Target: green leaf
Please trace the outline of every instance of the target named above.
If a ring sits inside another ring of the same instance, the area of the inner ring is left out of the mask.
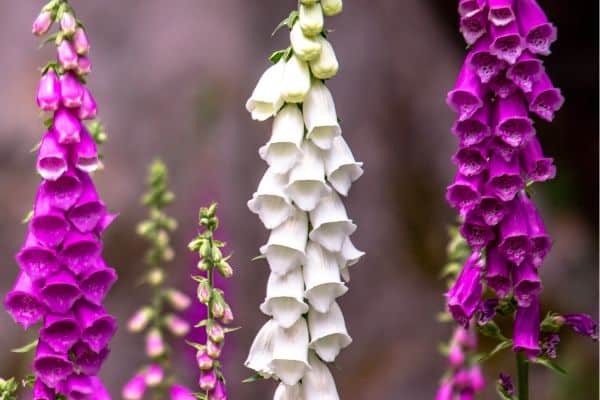
[[[549,359],[541,357],[537,357],[532,361],[533,363],[541,365],[553,371],[558,374],[563,376],[567,375],[567,371],[553,361]]]
[[[264,259],[266,259],[266,256],[264,255],[259,255],[251,259],[252,262]]]
[[[460,263],[455,262],[451,262],[447,264],[446,264],[444,268],[442,270],[440,274],[440,278],[442,279],[448,277],[456,278],[456,277],[461,270],[462,266]]]
[[[236,327],[232,328],[225,328],[224,331],[226,334],[231,333],[237,331],[241,329],[241,327]]]
[[[186,340],[185,343],[199,351],[204,351],[206,346],[198,343]]]
[[[513,343],[512,340],[505,340],[501,342],[493,349],[488,353],[481,356],[481,357],[476,361],[480,363],[485,361],[489,359],[503,350],[504,350],[511,347]]]
[[[257,373],[257,374],[254,375],[247,378],[242,381],[242,383],[251,383],[266,379],[263,376]]]
[[[279,23],[270,36],[274,36],[279,30],[285,26],[286,26],[290,29],[292,28],[294,24],[297,20],[299,16],[299,12],[296,10],[292,10],[290,14]]]
[[[31,351],[37,347],[38,342],[37,338],[36,340],[19,348],[14,349],[10,350],[14,353],[26,353]]]
[[[445,323],[452,322],[453,320],[451,313],[447,311],[443,311],[445,312],[441,312],[436,315],[436,318],[438,322]]]
[[[21,222],[22,224],[26,224],[30,222],[34,215],[34,211],[32,210],[30,210],[27,214],[22,220]]]

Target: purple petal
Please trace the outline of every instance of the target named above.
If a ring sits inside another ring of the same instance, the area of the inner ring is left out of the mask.
[[[109,354],[109,350],[106,347],[99,352],[94,352],[85,342],[79,342],[74,345],[72,351],[74,358],[74,363],[81,372],[88,375],[94,375],[98,373],[103,363]]]
[[[107,389],[102,382],[101,379],[95,376],[92,376],[91,378],[94,396],[94,400],[112,400],[112,398],[110,394]]]
[[[107,346],[110,340],[116,331],[117,327],[116,320],[106,312],[105,308],[83,301],[78,303],[75,311],[78,319],[83,330],[82,335],[82,341],[90,346],[91,349],[97,353]]]
[[[531,248],[531,243],[526,214],[524,209],[520,201],[516,201],[511,204],[509,211],[499,226],[499,238],[500,242],[499,247],[500,253],[510,261],[518,266],[523,262],[529,253]]]
[[[488,18],[494,25],[499,26],[503,26],[507,25],[515,20],[515,14],[513,8],[513,0],[488,0],[488,4],[489,10]]]
[[[66,266],[77,275],[84,273],[89,269],[94,267],[97,259],[101,252],[101,246],[102,244],[94,234],[88,233],[82,233],[75,231],[71,231],[64,240],[63,247],[61,253],[61,257]]]
[[[531,247],[530,251],[533,265],[537,267],[541,266],[545,257],[550,251],[552,247],[552,242],[550,237],[547,233],[541,216],[533,203],[526,195],[522,194],[520,199],[526,218],[528,225],[528,233],[531,243]]]
[[[461,121],[465,120],[473,116],[483,105],[484,89],[477,75],[470,67],[466,61],[461,70],[454,89],[448,93],[447,102],[450,108],[457,112]]]
[[[73,44],[76,51],[79,55],[86,55],[90,49],[90,45],[89,40],[85,31],[82,27],[78,27],[75,32],[73,36]]]
[[[565,322],[569,326],[577,333],[584,336],[587,336],[597,341],[598,339],[598,327],[597,323],[593,320],[591,316],[587,314],[566,314],[562,316]]]
[[[37,282],[42,280],[59,270],[60,266],[57,256],[54,250],[44,245],[36,239],[32,233],[29,233],[23,247],[16,256],[17,262],[23,271],[30,277],[32,281]]]
[[[54,181],[44,181],[41,190],[43,190],[45,196],[47,196],[51,206],[63,210],[67,210],[75,204],[81,194],[82,188],[80,180],[73,169],[69,169]]]
[[[455,164],[457,164],[459,173],[465,176],[469,177],[480,174],[486,170],[487,166],[488,148],[484,145],[475,145],[468,147],[460,147],[452,159]]]
[[[78,56],[75,50],[72,45],[67,39],[61,41],[57,48],[57,53],[58,59],[62,67],[66,70],[76,69],[77,67]]]
[[[473,116],[463,120],[457,120],[453,126],[452,131],[460,140],[461,146],[472,146],[481,143],[492,134],[489,126],[490,120],[490,110],[489,105],[485,104],[477,110]]]
[[[53,128],[57,134],[58,142],[61,144],[68,144],[80,142],[80,133],[82,129],[82,125],[78,118],[65,108],[61,108],[55,113],[54,117]]]
[[[501,200],[506,202],[511,201],[524,186],[524,182],[520,174],[520,166],[517,158],[515,158],[511,161],[507,162],[500,156],[493,152],[490,159],[488,188],[490,193],[496,196]]]
[[[47,132],[42,139],[38,155],[36,167],[39,174],[45,179],[54,181],[62,175],[67,169],[67,163],[68,161],[66,148],[60,145],[52,132]]]
[[[100,305],[108,292],[117,279],[117,274],[115,270],[106,266],[104,261],[100,260],[94,269],[87,271],[82,278],[80,286],[83,293],[84,298],[94,304]]]
[[[81,106],[84,91],[83,86],[78,77],[74,74],[70,72],[66,72],[60,79],[61,83],[61,87],[62,101],[63,105],[68,108],[75,108]]]
[[[85,174],[81,174],[82,188],[82,193],[74,207],[68,212],[68,217],[70,221],[80,232],[85,233],[93,231],[106,213],[106,208],[99,196],[90,177]]]
[[[45,385],[40,379],[36,379],[35,383],[34,383],[32,396],[33,400],[55,400],[56,396],[55,391]]]
[[[492,246],[487,249],[486,260],[486,280],[489,287],[495,291],[500,298],[504,298],[509,292],[511,288],[510,273],[508,262],[500,253],[497,247]]]
[[[519,11],[518,20],[521,32],[525,38],[525,43],[527,47],[533,54],[550,55],[550,46],[557,38],[557,31],[553,24],[549,23],[547,17],[538,3],[534,0],[517,0],[517,7]]]
[[[527,179],[536,182],[543,182],[554,178],[556,174],[556,168],[553,162],[553,158],[544,157],[541,146],[537,138],[533,137],[522,150],[520,157],[522,167],[525,172]]]
[[[460,232],[467,242],[473,249],[478,250],[484,247],[496,237],[491,227],[485,224],[480,218],[476,217],[471,214],[467,214],[465,221],[460,228]]]
[[[458,10],[459,16],[464,17],[470,15],[480,10],[482,10],[485,6],[485,0],[459,0]]]
[[[531,139],[535,133],[532,122],[528,115],[526,104],[520,95],[513,95],[505,99],[497,99],[494,116],[495,126],[495,134],[501,138],[504,142],[513,147],[521,147]]]
[[[73,372],[73,366],[65,354],[55,352],[46,344],[42,341],[39,341],[36,354],[33,363],[33,369],[40,380],[46,385],[51,388],[55,388]]]
[[[76,279],[68,270],[63,270],[47,279],[45,285],[41,290],[40,294],[42,300],[52,312],[63,314],[70,310],[76,301],[82,296]]]
[[[506,208],[505,204],[494,196],[482,196],[479,204],[477,208],[478,214],[485,223],[490,226],[494,226],[501,222],[506,214]]]
[[[458,209],[462,212],[465,212],[479,203],[480,199],[480,189],[482,182],[482,176],[467,177],[461,174],[457,174],[453,183],[447,189],[446,198],[449,204],[454,208]]]
[[[446,294],[448,307],[454,318],[459,324],[466,327],[477,308],[479,304],[482,292],[480,256],[479,252],[474,252],[467,261],[453,286]]]
[[[520,149],[515,148],[507,144],[499,137],[495,136],[489,140],[489,145],[492,153],[502,158],[506,163],[511,162],[515,157]]]
[[[91,400],[94,389],[92,380],[89,376],[81,374],[71,374],[62,385],[61,391],[66,394],[69,400]],[[92,397],[95,400],[96,396]]]
[[[37,290],[33,285],[29,277],[26,273],[21,272],[12,290],[6,296],[4,303],[6,309],[16,323],[27,329],[42,319],[47,310],[41,301]]]
[[[97,109],[97,104],[94,98],[88,88],[84,86],[83,90],[83,94],[80,107],[76,111],[79,119],[84,120],[91,120],[96,118],[98,110]]]
[[[510,80],[525,93],[531,92],[534,83],[539,81],[544,71],[544,69],[542,61],[532,55],[526,50],[517,60],[515,64],[508,69],[506,76]]]
[[[30,224],[30,231],[39,242],[49,247],[56,247],[63,241],[70,228],[70,226],[65,217],[64,212],[53,208],[51,205],[51,200],[44,189],[40,189],[36,198],[33,217]]]
[[[506,62],[500,60],[490,52],[491,37],[487,35],[477,41],[477,42],[467,57],[467,59],[470,65],[476,72],[482,83],[488,83],[492,78],[496,76],[506,68]]]
[[[44,325],[40,332],[40,338],[46,343],[55,351],[61,353],[66,353],[79,339],[80,335],[80,331],[77,320],[70,314],[63,315],[51,314],[45,318]]]
[[[502,73],[495,76],[491,79],[489,83],[489,87],[497,97],[503,99],[507,98],[517,92],[518,87],[511,80],[507,78],[505,73]]]
[[[517,23],[514,21],[502,26],[491,25],[491,37],[490,52],[495,55],[500,59],[505,61],[513,65],[524,50],[524,45],[523,40],[519,33],[519,29]]]
[[[559,110],[564,103],[564,98],[561,93],[560,89],[555,87],[546,73],[542,73],[540,80],[533,84],[531,92],[526,94],[529,105],[529,110],[543,119],[551,122],[554,118],[555,112]]]
[[[486,14],[483,8],[466,15],[460,18],[460,31],[468,45],[472,45],[481,37],[486,33],[486,27],[487,23]]]
[[[537,270],[530,260],[525,260],[521,265],[514,268],[513,271],[513,276],[514,296],[517,302],[520,307],[529,307],[532,301],[538,297],[542,289],[541,281],[538,274]]]
[[[37,91],[36,100],[39,108],[44,111],[54,111],[58,109],[61,101],[61,88],[59,79],[55,72],[51,67],[46,74],[41,77]]]

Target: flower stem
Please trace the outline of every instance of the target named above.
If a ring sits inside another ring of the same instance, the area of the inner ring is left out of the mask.
[[[517,367],[518,381],[518,400],[529,400],[529,389],[528,391],[529,383],[529,366],[527,361],[525,357],[521,351],[516,354]]]

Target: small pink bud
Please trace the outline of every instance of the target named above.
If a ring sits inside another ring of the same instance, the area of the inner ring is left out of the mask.
[[[213,370],[210,370],[206,371],[201,371],[201,376],[199,380],[199,384],[200,388],[204,391],[210,391],[214,389],[216,385],[217,381],[217,377],[215,371]]]
[[[215,359],[219,358],[221,353],[222,347],[222,342],[220,343],[216,343],[211,340],[208,340],[206,346],[206,352],[211,358]]]
[[[86,33],[84,29],[79,26],[75,31],[73,38],[73,42],[75,50],[79,55],[83,56],[88,54],[90,47],[89,41]]]
[[[64,12],[61,18],[60,23],[61,29],[65,35],[70,35],[74,34],[77,26],[77,23],[72,13],[68,12]]]
[[[226,305],[223,315],[223,316],[221,319],[222,323],[227,325],[234,321],[234,317],[232,311],[229,305]]]
[[[78,56],[70,42],[67,40],[62,40],[57,49],[58,60],[63,68],[66,70],[76,69],[78,66]]]
[[[196,355],[197,364],[200,369],[203,370],[208,370],[212,368],[214,364],[213,358],[212,358],[208,355],[206,351],[201,351],[199,350]]]
[[[90,59],[86,56],[83,56],[78,59],[78,64],[77,71],[79,75],[83,76],[88,74],[91,72],[92,66]]]
[[[84,92],[83,86],[77,77],[71,72],[67,72],[60,78],[61,84],[61,88],[62,102],[65,107],[72,108],[78,107],[81,105]]]
[[[58,109],[61,99],[61,85],[58,77],[53,69],[49,69],[41,78],[38,87],[36,99],[39,108],[44,111],[55,111]]]
[[[191,301],[190,297],[183,293],[175,289],[168,289],[165,293],[165,298],[174,309],[179,311],[183,311],[187,309],[191,305]]]
[[[227,393],[225,388],[225,384],[220,380],[218,380],[214,389],[209,393],[208,400],[227,400]]]
[[[165,346],[162,335],[157,329],[153,329],[147,334],[146,341],[146,353],[149,357],[154,358],[161,356],[165,353]]]
[[[217,301],[213,301],[211,304],[211,310],[215,318],[222,318],[224,314],[225,309],[222,302]]]
[[[200,302],[204,304],[208,304],[210,301],[212,293],[211,292],[211,288],[209,283],[208,280],[203,280],[199,285],[197,291],[197,297],[199,301]]]
[[[144,307],[136,312],[129,320],[127,326],[128,331],[133,332],[131,333],[136,333],[140,332],[145,329],[151,318],[153,313],[152,309],[148,307]]]
[[[145,379],[142,375],[136,375],[125,385],[122,391],[122,397],[126,400],[141,400],[144,396],[146,390],[146,386]]]
[[[32,33],[37,36],[40,36],[46,33],[49,29],[53,22],[52,15],[50,11],[42,11],[36,18],[33,24]]]
[[[146,384],[150,387],[155,387],[162,383],[164,376],[164,370],[160,365],[156,364],[151,364],[147,369],[145,373],[145,380]]]
[[[84,120],[88,120],[95,119],[97,115],[97,104],[90,91],[83,85],[83,94],[80,107],[76,111],[79,119]]]
[[[465,356],[461,348],[458,344],[457,345],[456,343],[451,346],[450,351],[448,355],[450,365],[454,368],[458,368],[458,367],[462,366],[465,360]]]
[[[214,323],[207,327],[207,333],[210,339],[216,343],[220,343],[224,340],[225,334],[223,327],[217,323]]]
[[[59,143],[62,144],[78,143],[80,140],[80,134],[82,127],[81,122],[72,114],[67,109],[61,108],[55,113],[53,127],[56,132]]]
[[[186,321],[176,316],[177,315],[169,314],[165,319],[165,323],[167,328],[173,335],[178,337],[182,337],[188,334],[190,330],[190,324]]]

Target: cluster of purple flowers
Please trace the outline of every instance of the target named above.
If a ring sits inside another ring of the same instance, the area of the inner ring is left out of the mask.
[[[95,118],[97,110],[95,101],[83,82],[83,77],[90,71],[89,43],[84,29],[74,16],[73,11],[65,1],[50,1],[33,24],[33,34],[42,35],[48,31],[54,21],[59,21],[60,25],[57,63],[51,63],[44,69],[37,93],[37,102],[40,109],[53,114],[49,126],[40,143],[37,161],[37,170],[43,179],[38,191],[25,243],[16,258],[21,270],[15,285],[4,300],[6,308],[15,321],[26,329],[42,320],[33,368],[36,376],[33,399],[38,400],[53,400],[59,394],[69,399],[111,399],[96,375],[109,352],[108,345],[116,330],[116,321],[102,306],[103,299],[117,278],[115,270],[107,266],[102,257],[102,233],[114,219],[100,198],[89,174],[101,166],[94,139],[82,121]]]

